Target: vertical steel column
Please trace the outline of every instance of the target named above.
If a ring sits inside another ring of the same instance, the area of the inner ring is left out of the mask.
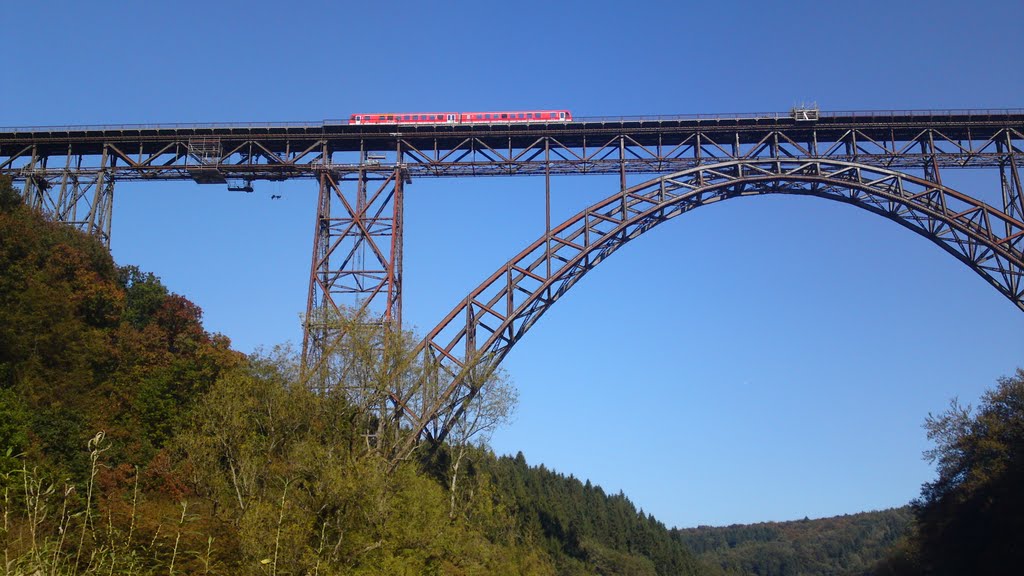
[[[922,154],[924,157],[923,169],[925,178],[940,185],[942,184],[937,155],[934,143],[934,134],[930,130],[928,133],[928,143],[922,141],[920,145]]]
[[[1010,217],[1024,221],[1024,187],[1022,183],[1019,169],[1013,152],[1014,148],[1008,131],[1007,130],[1005,146],[1003,142],[997,142],[997,148],[999,152],[1006,155],[1000,160],[999,166],[1004,212]],[[1011,234],[1010,226],[1007,222],[1007,237]]]
[[[311,367],[322,368],[323,348],[327,341],[328,321],[325,308],[330,302],[326,265],[330,240],[331,200],[330,202],[331,188],[328,184],[328,170],[322,169],[319,174],[319,191],[317,203],[317,211],[314,221],[313,247],[306,312],[304,319],[304,331],[302,353],[302,366],[304,370]],[[321,371],[315,379],[315,387],[320,388],[324,386],[325,375]]]
[[[624,192],[626,189],[626,174],[625,151],[624,136],[619,136],[619,160],[620,182],[620,192]],[[628,219],[626,194],[622,194],[620,207],[622,220],[624,221]]]
[[[64,208],[68,198],[68,180],[74,178],[72,182],[77,182],[76,174],[71,169],[72,151],[72,147],[69,143],[64,171],[62,174],[59,194],[56,206],[56,212],[59,219],[67,220],[67,212]]]
[[[325,166],[320,173],[320,184],[303,339],[302,364],[308,375],[327,374],[323,365],[335,339],[337,322],[340,316],[353,313],[370,323],[387,323],[400,329],[401,325],[404,186],[407,182],[407,172],[399,166],[389,170],[369,163],[363,153],[363,163],[353,172],[337,172]],[[330,382],[312,382],[314,387],[330,387]]]
[[[384,314],[384,321],[397,330],[402,330],[402,294],[404,235],[404,186],[408,178],[408,172],[401,167],[402,152],[400,143],[396,154],[399,162],[392,177],[394,181],[394,193],[392,202],[391,239],[391,245],[390,262],[388,268],[388,286],[387,301]]]
[[[550,139],[545,137],[545,245],[546,277],[551,278],[551,213],[550,194],[551,190],[550,181]]]
[[[626,188],[626,174],[625,151],[624,136],[619,136],[619,155],[620,191],[627,189]]]
[[[87,225],[89,233],[99,237],[108,247],[110,243],[111,217],[113,202],[114,183],[113,172],[114,159],[108,154],[108,149],[104,147],[102,155],[100,172],[95,186],[93,200],[90,207],[89,218]]]
[[[64,169],[60,172],[59,185],[55,176],[47,173],[49,156],[40,156],[34,148],[29,163],[24,169],[25,175],[24,196],[26,204],[32,208],[48,214],[53,220],[71,225],[85,233],[98,237],[104,245],[109,246],[111,238],[113,199],[115,180],[113,176],[114,158],[104,146],[98,166],[83,170],[81,154],[76,157],[70,145],[66,155]],[[80,216],[78,204],[82,204]],[[72,163],[73,158],[77,158],[76,163]]]
[[[36,210],[43,210],[44,203],[43,198],[45,195],[45,187],[39,185],[39,178],[35,173],[39,159],[36,146],[32,145],[32,149],[31,158],[28,165],[23,169],[26,175],[22,193],[22,196],[26,205]]]

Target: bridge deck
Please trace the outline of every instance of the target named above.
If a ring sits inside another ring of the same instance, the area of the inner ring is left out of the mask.
[[[416,148],[456,148],[468,137],[497,148],[521,148],[542,137],[555,138],[564,147],[601,146],[603,138],[627,136],[637,145],[651,146],[689,134],[700,133],[717,142],[748,144],[761,141],[768,132],[782,130],[794,141],[835,141],[851,130],[857,130],[866,137],[881,142],[914,140],[925,129],[939,130],[947,140],[984,141],[1000,130],[1008,128],[1024,129],[1024,110],[822,112],[818,121],[798,121],[787,114],[744,114],[709,116],[621,117],[581,118],[569,123],[418,125],[355,125],[342,121],[265,123],[77,126],[59,126],[0,128],[0,158],[19,154],[26,146],[34,146],[38,156],[64,155],[71,146],[75,155],[100,154],[106,144],[124,145],[134,154],[155,154],[169,143],[198,138],[215,138],[223,142],[258,140],[268,146],[269,152],[280,153],[325,142],[332,152],[361,151],[392,151],[402,141]]]

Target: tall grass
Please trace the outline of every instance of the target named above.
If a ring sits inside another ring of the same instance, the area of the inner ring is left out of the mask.
[[[183,537],[189,530],[188,503],[179,503],[180,516],[171,520],[174,529],[166,532],[158,522],[151,538],[139,542],[141,494],[139,488],[139,470],[135,467],[129,517],[116,517],[112,505],[102,512],[98,502],[106,495],[109,499],[124,498],[121,494],[100,494],[96,479],[104,465],[102,458],[109,445],[102,432],[88,441],[91,468],[82,487],[63,479],[57,479],[35,467],[28,467],[26,456],[13,457],[21,466],[0,473],[0,544],[3,554],[0,576],[103,576],[141,574],[214,573],[213,536],[207,536],[203,550],[192,551],[184,547]]]

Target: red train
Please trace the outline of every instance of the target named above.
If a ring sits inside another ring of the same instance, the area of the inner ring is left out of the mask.
[[[528,110],[522,111],[452,112],[354,114],[350,116],[349,124],[386,124],[390,125],[405,124],[494,124],[517,123],[544,123],[567,122],[572,121],[572,114],[567,110]]]

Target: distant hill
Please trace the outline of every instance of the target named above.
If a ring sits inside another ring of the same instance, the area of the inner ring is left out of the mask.
[[[686,546],[704,563],[722,568],[720,574],[731,576],[747,575],[768,576],[832,576],[868,574],[905,534],[913,519],[913,513],[908,505],[900,508],[820,519],[779,522],[672,530],[672,537]]]

